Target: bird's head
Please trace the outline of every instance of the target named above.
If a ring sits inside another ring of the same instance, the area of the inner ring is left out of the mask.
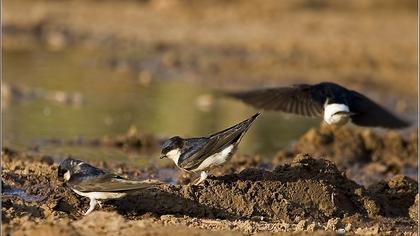
[[[160,159],[167,158],[169,158],[174,159],[177,155],[179,158],[180,152],[184,144],[184,142],[182,138],[178,136],[176,136],[169,139],[164,142],[163,143],[161,147],[161,154]]]
[[[84,163],[82,161],[73,159],[69,157],[61,162],[58,168],[58,178],[61,180],[68,181],[73,173],[75,173],[75,172],[80,165]]]

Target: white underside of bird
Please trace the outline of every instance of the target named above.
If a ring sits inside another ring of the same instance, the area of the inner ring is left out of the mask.
[[[109,192],[81,192],[77,190],[72,188],[73,191],[79,195],[86,197],[88,197],[90,200],[90,206],[88,210],[83,214],[86,215],[87,215],[93,211],[97,203],[101,204],[100,203],[97,199],[105,200],[106,199],[117,199],[126,196],[127,193]]]
[[[195,181],[195,186],[203,182],[207,177],[208,176],[205,170],[212,167],[220,165],[226,162],[230,156],[231,153],[234,147],[234,145],[230,145],[224,149],[220,152],[212,155],[206,158],[196,169],[190,171],[194,172],[198,172],[201,171],[200,177],[196,183]],[[182,152],[178,148],[167,153],[166,156],[174,161],[177,166],[178,166],[178,161]]]
[[[326,104],[324,108],[324,120],[327,124],[340,126],[345,124],[349,121],[350,117],[350,111],[348,106],[344,104],[332,103],[334,104]]]

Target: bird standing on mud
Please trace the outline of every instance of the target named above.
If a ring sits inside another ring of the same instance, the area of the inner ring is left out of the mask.
[[[330,125],[342,126],[350,120],[355,124],[361,126],[380,127],[396,129],[408,127],[409,123],[399,118],[384,108],[365,96],[355,91],[347,89],[337,84],[330,82],[323,82],[315,85],[301,84],[288,87],[271,88],[241,92],[237,92],[227,93],[227,95],[238,99],[257,108],[268,110],[272,110],[312,117],[322,117],[325,122]]]
[[[224,163],[231,158],[242,138],[254,121],[261,113],[257,113],[250,118],[229,128],[206,137],[192,138],[184,139],[178,136],[173,137],[163,143],[161,153],[161,159],[166,158],[166,157],[172,159],[178,167],[188,172],[201,172],[200,177],[195,183],[195,186],[203,182],[207,177],[206,170]]]
[[[81,161],[70,158],[67,158],[60,163],[58,170],[58,177],[63,179],[73,191],[79,195],[90,198],[90,207],[83,215],[87,215],[93,211],[97,203],[101,203],[96,199],[101,199],[101,200],[122,198],[128,194],[136,191],[148,189],[156,186],[162,184],[162,182],[155,180],[144,180],[142,181],[126,179],[115,174],[109,173]]]

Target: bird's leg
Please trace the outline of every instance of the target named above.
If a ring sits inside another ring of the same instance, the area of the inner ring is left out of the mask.
[[[200,177],[197,182],[193,185],[198,185],[202,183],[208,176],[206,172],[204,171],[202,171],[200,175]]]
[[[90,206],[88,210],[83,214],[86,215],[87,215],[91,213],[94,209],[97,203],[97,200],[93,198],[90,198],[90,204],[89,204]]]
[[[97,200],[97,202],[100,207],[101,209],[102,207],[102,202]]]

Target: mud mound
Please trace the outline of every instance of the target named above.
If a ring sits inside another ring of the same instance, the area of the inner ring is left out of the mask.
[[[381,214],[385,216],[392,216],[390,217],[403,216],[408,217],[410,208],[415,202],[416,195],[418,194],[418,182],[407,177],[398,175],[388,181],[382,181],[372,186],[368,189],[377,200],[380,205],[381,209]]]
[[[319,129],[312,129],[303,135],[295,147],[294,153],[311,153],[312,155],[324,157],[333,161],[340,167],[347,167],[355,164],[375,162],[383,164],[387,171],[391,171],[395,173],[402,173],[402,168],[407,165],[413,167],[417,167],[417,157],[418,153],[417,140],[417,135],[413,134],[410,139],[403,139],[402,136],[394,132],[387,132],[382,136],[374,133],[371,129],[353,128],[341,127],[336,129],[321,126]]]
[[[331,217],[341,217],[345,214],[360,214],[365,216],[374,215],[379,212],[379,208],[376,204],[366,193],[363,187],[346,178],[331,162],[324,160],[316,160],[307,155],[301,155],[296,157],[291,165],[280,166],[273,171],[269,171],[258,169],[246,169],[240,173],[211,178],[201,187],[186,185],[167,186],[160,192],[145,194],[124,200],[119,203],[117,208],[121,213],[130,215],[139,212],[151,211],[160,214],[178,214],[205,217],[212,217],[228,219],[246,219],[261,218],[271,220],[282,220],[293,222],[299,219],[308,218],[324,221]]]

